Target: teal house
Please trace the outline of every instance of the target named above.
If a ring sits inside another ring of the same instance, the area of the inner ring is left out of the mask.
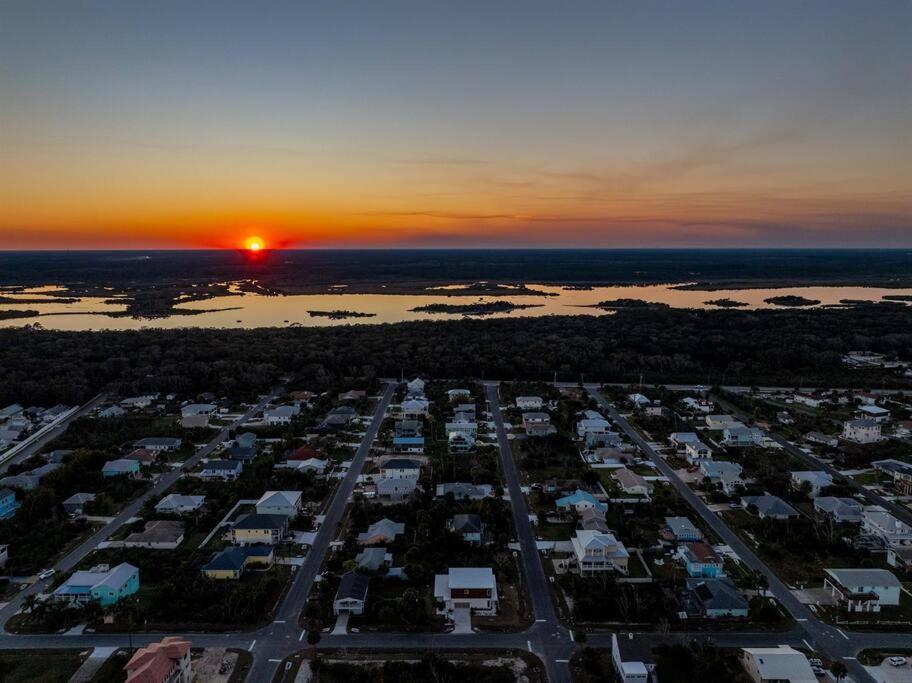
[[[58,601],[80,606],[92,601],[96,602],[103,606],[110,606],[137,592],[139,588],[139,568],[127,563],[122,563],[112,568],[106,565],[99,565],[87,571],[78,571],[73,573],[68,580],[53,592],[53,599]]]

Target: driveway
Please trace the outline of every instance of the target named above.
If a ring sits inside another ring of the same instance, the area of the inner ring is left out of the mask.
[[[453,613],[454,631],[453,629],[452,634],[469,634],[473,632],[471,622],[471,610],[467,608],[456,608]]]

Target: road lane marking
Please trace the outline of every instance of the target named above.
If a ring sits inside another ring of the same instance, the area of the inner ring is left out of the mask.
[[[571,642],[575,642],[575,637],[573,632],[572,629],[569,633],[571,641]]]
[[[802,639],[802,641],[806,646],[808,649],[809,650],[814,651],[814,649],[811,645],[806,639]]]
[[[544,619],[536,619],[536,623],[539,623],[547,621]]]
[[[252,652],[254,648],[257,641],[256,642],[256,638],[250,645],[248,649],[248,651],[250,651]]]
[[[856,660],[857,658],[853,656],[845,656],[841,658],[847,660]]]
[[[844,639],[849,640],[850,640],[849,636],[846,635],[842,630],[837,628],[837,631]]]
[[[302,630],[300,635],[299,637],[299,641],[303,640],[304,637],[306,633],[306,630]]]
[[[531,641],[527,640],[527,647],[529,652],[532,652]]]
[[[809,620],[806,618],[799,618],[795,620],[798,622],[805,622]]]
[[[287,622],[284,620],[276,620],[272,623],[277,624],[284,624]]]
[[[267,660],[272,663],[278,663],[282,661],[281,659],[277,659],[271,658]]]
[[[554,661],[557,663],[567,663],[570,661],[567,659],[555,659]]]

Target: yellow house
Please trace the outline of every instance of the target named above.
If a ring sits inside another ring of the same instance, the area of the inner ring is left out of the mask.
[[[259,567],[266,568],[272,566],[274,559],[273,549],[269,546],[257,546],[241,547],[234,546],[225,549],[215,554],[206,565],[201,568],[202,574],[208,578],[216,580],[232,580],[239,579],[247,569]]]
[[[242,545],[254,545],[259,544],[274,545],[281,542],[287,533],[288,519],[285,515],[261,514],[249,514],[240,518],[232,528],[230,535],[235,544]]]

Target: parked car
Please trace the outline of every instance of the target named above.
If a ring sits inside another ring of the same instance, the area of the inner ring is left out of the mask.
[[[907,662],[906,657],[900,656],[891,656],[888,660],[890,665],[896,667],[900,667],[904,666]]]
[[[56,570],[52,568],[46,569],[41,571],[38,575],[38,580],[44,580],[50,578],[56,574]]]

